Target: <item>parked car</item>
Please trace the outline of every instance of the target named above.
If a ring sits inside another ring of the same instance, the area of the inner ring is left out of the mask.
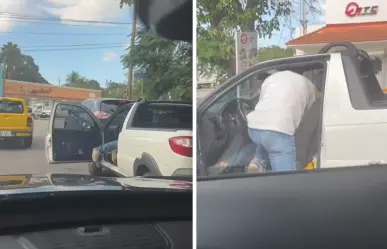
[[[100,166],[118,175],[128,176],[152,175],[157,176],[192,175],[192,104],[183,102],[163,101],[142,101],[127,104],[118,109],[104,124],[92,114],[90,110],[83,105],[56,104],[54,108],[54,114],[50,121],[49,128],[46,139],[46,151],[48,163],[91,162],[93,149],[109,142],[118,140],[117,155],[117,166],[102,159]],[[73,118],[72,126],[68,126],[65,119],[61,121],[54,118],[57,110],[63,109],[64,106],[73,107],[73,113],[77,110],[78,116]],[[93,168],[90,174],[99,174],[101,170]]]
[[[259,76],[282,70],[294,70],[305,75],[321,90],[322,95],[305,114],[300,126],[295,135],[297,169],[304,169],[308,163],[315,160],[315,168],[331,168],[378,163],[387,163],[387,158],[384,135],[387,128],[387,104],[386,97],[373,71],[372,61],[366,53],[358,50],[352,43],[333,43],[324,48],[317,54],[313,55],[285,58],[261,63],[227,81],[200,103],[198,107],[198,159],[200,174],[204,176],[209,175],[212,168],[220,158],[236,154],[237,150],[250,141],[247,130],[246,114],[254,108],[259,98],[241,94],[241,88],[245,88]],[[329,49],[342,46],[347,49],[339,53],[327,53]]]
[[[33,118],[33,112],[32,108],[27,106],[27,111],[31,118],[32,116]]]
[[[49,118],[51,114],[51,109],[47,109],[42,111],[41,112],[39,116],[41,118]]]
[[[33,120],[28,112],[25,100],[20,98],[12,98],[0,97],[0,141],[12,141],[20,143],[21,147],[26,148],[31,147],[33,139]]]
[[[107,98],[103,98],[101,99],[90,99],[84,100],[84,101],[80,103],[85,106],[94,114],[97,119],[99,119],[104,123],[120,106],[134,102],[129,100],[121,99]]]

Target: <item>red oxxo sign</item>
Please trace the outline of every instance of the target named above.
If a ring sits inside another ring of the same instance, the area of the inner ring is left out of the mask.
[[[370,15],[376,15],[378,11],[378,6],[359,6],[359,4],[355,2],[349,2],[351,3],[347,4],[345,11],[345,13],[348,17],[352,17]]]

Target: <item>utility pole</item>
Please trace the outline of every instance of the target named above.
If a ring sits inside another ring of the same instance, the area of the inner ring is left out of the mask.
[[[301,12],[300,10],[301,18],[302,33],[302,37],[303,36],[307,34],[307,23],[308,23],[307,19],[306,2],[304,2],[308,0],[301,0]]]
[[[133,1],[132,8],[133,12],[132,15],[132,19],[131,38],[130,50],[131,52],[134,48],[136,31],[137,13],[136,5],[136,1]],[[128,72],[128,99],[130,100],[132,99],[132,95],[133,73],[133,69],[132,65],[129,65]]]

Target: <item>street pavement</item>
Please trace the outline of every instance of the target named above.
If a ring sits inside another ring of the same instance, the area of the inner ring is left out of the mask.
[[[8,144],[3,144],[0,140],[0,175],[9,174],[33,174],[56,173],[88,174],[87,164],[83,163],[81,164],[77,163],[73,164],[48,164],[46,158],[44,141],[45,135],[48,125],[48,119],[39,119],[34,121],[34,126],[33,143],[30,149],[22,149],[15,146],[10,147]]]

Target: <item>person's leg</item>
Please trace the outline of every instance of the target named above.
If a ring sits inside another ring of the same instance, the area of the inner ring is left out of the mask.
[[[118,141],[113,141],[109,142],[103,145],[102,148],[103,146],[103,151],[104,153],[108,153],[113,151],[117,149],[118,143]]]
[[[273,171],[289,171],[296,170],[296,151],[295,146],[294,137],[283,133],[272,131],[265,131],[264,139],[262,140],[262,144],[268,153],[271,165]]]
[[[264,140],[264,136],[265,134],[260,130],[253,129],[249,128],[248,131],[250,137],[253,142],[255,143],[256,147],[256,151],[254,157],[249,164],[246,171],[250,173],[251,172],[261,172],[265,171],[266,168],[268,163],[268,155],[267,153],[262,145],[262,141]]]
[[[92,154],[92,159],[95,163],[96,162],[100,161],[105,154],[113,151],[117,149],[117,141],[112,141],[93,149]]]

